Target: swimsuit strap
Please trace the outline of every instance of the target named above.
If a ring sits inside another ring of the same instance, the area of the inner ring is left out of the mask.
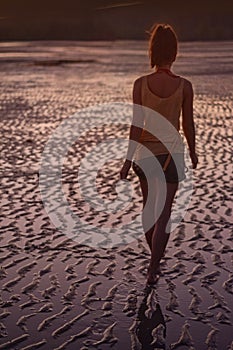
[[[171,160],[171,155],[170,152],[167,156],[166,160],[163,166],[163,171],[167,171],[166,170]]]

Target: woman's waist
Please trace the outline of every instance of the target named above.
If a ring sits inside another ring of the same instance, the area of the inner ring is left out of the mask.
[[[170,153],[172,150],[176,150],[174,151],[181,149],[183,150],[184,149],[184,145],[183,140],[180,136],[179,141],[180,142],[174,142],[174,140],[157,140],[159,139],[153,140],[143,140],[138,142],[138,147],[142,147],[155,148],[153,149],[164,147],[162,148],[167,148]]]
[[[158,129],[154,132],[150,132],[145,129],[144,128],[142,132],[139,141],[140,143],[147,142],[174,142],[176,139],[181,137],[180,132],[179,134],[179,129],[173,128],[169,128],[165,129],[165,127],[163,128]]]
[[[171,153],[183,153],[184,151],[184,145],[181,141],[179,144],[174,144],[172,141],[163,143],[162,142],[158,140],[159,141],[144,141],[139,143],[137,147],[136,153],[139,158],[144,157],[150,155],[155,155]]]

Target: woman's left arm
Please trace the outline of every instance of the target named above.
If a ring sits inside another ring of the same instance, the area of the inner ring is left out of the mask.
[[[144,123],[144,119],[143,110],[141,106],[141,82],[142,78],[138,78],[134,83],[133,90],[133,115],[132,122],[130,127],[129,140],[128,148],[127,152],[126,159],[120,172],[120,178],[122,179],[126,179],[130,168],[132,163],[133,156],[135,152],[138,143],[142,132]]]

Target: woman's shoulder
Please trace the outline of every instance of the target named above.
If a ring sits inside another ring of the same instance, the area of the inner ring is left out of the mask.
[[[147,77],[149,75],[144,75],[140,76],[134,80],[133,87],[133,89],[137,91],[141,91],[143,83]]]
[[[142,84],[143,76],[139,76],[141,77],[136,78],[133,85],[133,102],[137,104],[141,104],[141,94]]]
[[[133,89],[134,93],[139,94],[140,94],[141,91],[143,78],[145,76],[141,76],[137,78],[134,80],[133,87]]]
[[[191,81],[186,78],[182,77],[181,77],[183,81],[183,96],[185,99],[188,98],[192,98],[193,96],[193,87]]]
[[[184,77],[180,76],[180,78],[183,80],[184,88],[188,89],[192,88],[192,84],[191,81]]]
[[[140,76],[134,80],[134,86],[138,86],[141,85],[142,81],[146,76],[147,75],[143,75],[141,76]]]

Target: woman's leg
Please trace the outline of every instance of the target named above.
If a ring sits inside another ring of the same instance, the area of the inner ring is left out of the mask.
[[[153,224],[152,227],[147,227],[151,225],[147,223],[155,223],[154,222],[154,216],[155,210],[154,212],[155,202],[155,196],[152,196],[152,198],[148,198],[148,184],[146,179],[144,178],[139,178],[140,182],[141,190],[143,198],[143,206],[142,219],[142,223],[146,239],[147,242],[151,251],[152,251],[152,236],[154,231],[155,225]],[[148,199],[150,202],[146,203]]]
[[[165,202],[164,206],[160,215],[155,225],[152,237],[151,248],[152,246],[151,257],[148,279],[152,281],[155,277],[159,269],[159,264],[161,259],[164,254],[169,237],[170,234],[169,229],[167,233],[166,231],[167,225],[169,221],[171,213],[172,206],[175,195],[178,188],[178,183],[167,183],[167,190]],[[158,180],[156,180],[156,184],[155,186],[157,190],[156,192],[157,202],[157,208],[161,204],[160,201],[162,197],[162,194],[160,190],[162,188],[160,185]]]

